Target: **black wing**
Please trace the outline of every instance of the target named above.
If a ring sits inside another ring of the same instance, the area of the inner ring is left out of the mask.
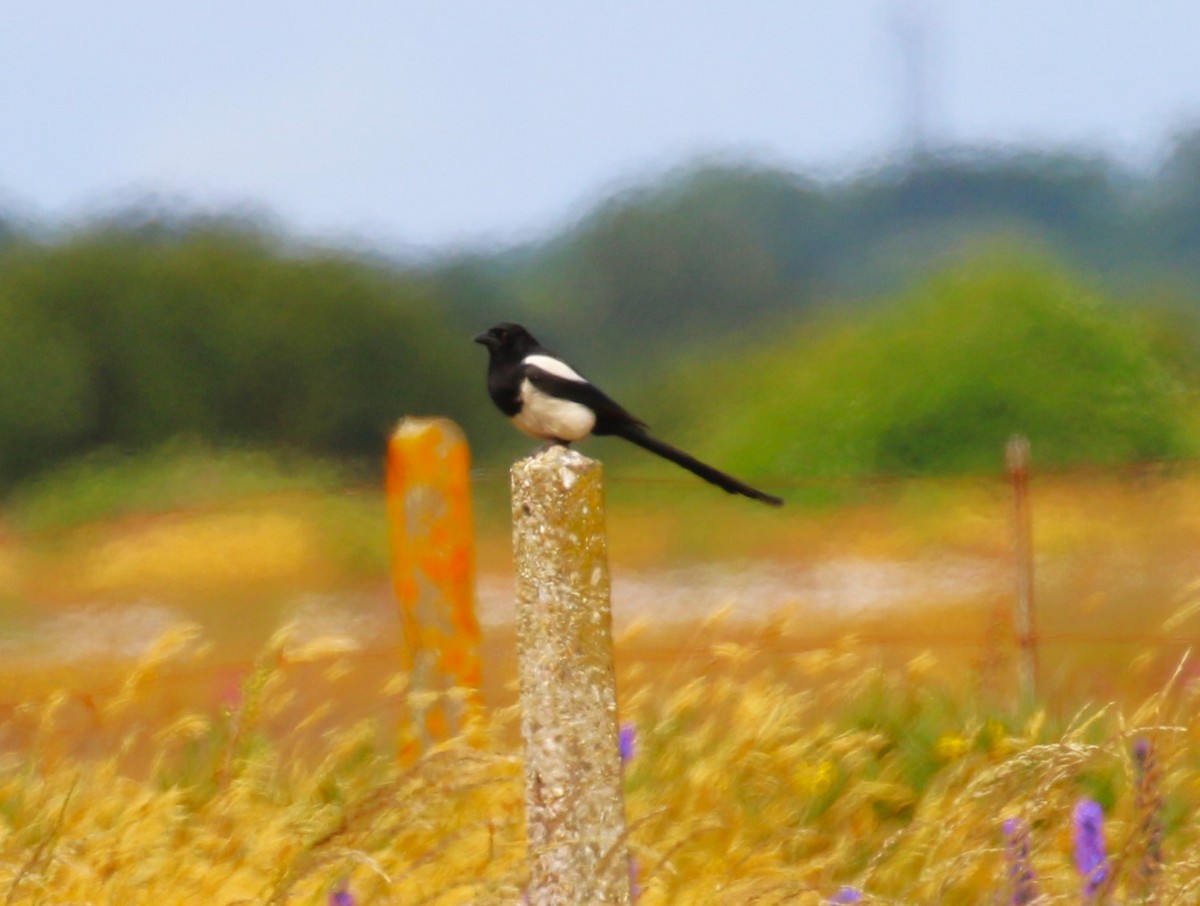
[[[596,416],[596,425],[591,433],[599,435],[618,433],[624,428],[633,425],[645,428],[646,424],[634,416],[590,382],[571,379],[552,374],[536,366],[525,363],[523,367],[525,376],[535,388],[549,395],[582,404],[592,410]]]

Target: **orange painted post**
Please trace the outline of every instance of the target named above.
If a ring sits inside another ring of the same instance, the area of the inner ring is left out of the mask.
[[[393,582],[406,644],[405,667],[409,672],[414,725],[421,747],[464,731],[477,707],[480,684],[479,633],[474,601],[474,542],[469,479],[470,453],[460,428],[443,418],[404,418],[392,434],[387,449],[386,494]],[[468,690],[466,694],[446,695],[453,689]]]

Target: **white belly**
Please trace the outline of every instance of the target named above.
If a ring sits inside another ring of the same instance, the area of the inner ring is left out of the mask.
[[[521,389],[523,404],[522,410],[511,420],[522,432],[539,439],[551,439],[573,442],[587,436],[595,425],[595,414],[586,406],[547,395],[525,380]]]

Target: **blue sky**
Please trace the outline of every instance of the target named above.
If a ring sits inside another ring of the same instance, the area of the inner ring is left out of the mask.
[[[1174,130],[1200,121],[1200,5],[1191,0],[1155,0],[1145,3],[1086,0],[740,0],[736,3],[618,0],[596,5],[551,0],[286,3],[220,0],[46,0],[0,5],[0,206],[49,221],[80,218],[150,192],[209,207],[242,204],[264,208],[298,232],[397,247],[516,239],[558,227],[613,187],[704,154],[745,155],[818,173],[843,174],[888,156],[904,137],[901,67],[892,24],[899,10],[914,9],[925,24],[930,136],[939,144],[1026,144],[1099,150],[1151,167]]]

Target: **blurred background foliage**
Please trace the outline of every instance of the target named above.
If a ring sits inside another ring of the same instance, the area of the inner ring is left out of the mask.
[[[721,416],[692,440],[711,456],[752,474],[833,476],[983,472],[997,469],[1004,441],[1018,430],[1031,438],[1040,465],[1105,464],[1185,456],[1196,449],[1192,397],[1179,369],[1137,310],[1108,303],[1059,268],[1030,256],[1008,252],[983,255],[942,271],[876,308],[849,316],[844,312],[791,330],[726,359],[721,382],[707,400],[685,392],[678,399],[679,431],[700,425],[709,406]],[[690,389],[705,383],[712,354],[682,365],[670,385]]]
[[[469,337],[499,319],[523,320],[548,346],[562,350],[658,429],[735,470],[774,477],[995,469],[1004,437],[1024,431],[1046,464],[1100,463],[1197,455],[1197,301],[1200,290],[1200,131],[1180,135],[1158,171],[1139,174],[1092,155],[1025,151],[926,154],[843,179],[821,181],[780,167],[705,159],[615,192],[555,234],[524,245],[404,258],[303,241],[268,223],[149,206],[68,228],[0,218],[0,481],[8,490],[83,456],[136,454],[184,436],[220,447],[286,450],[376,469],[387,430],[402,414],[446,414],[462,422],[484,462],[502,462],[527,447],[489,408],[483,389],[484,356]]]

